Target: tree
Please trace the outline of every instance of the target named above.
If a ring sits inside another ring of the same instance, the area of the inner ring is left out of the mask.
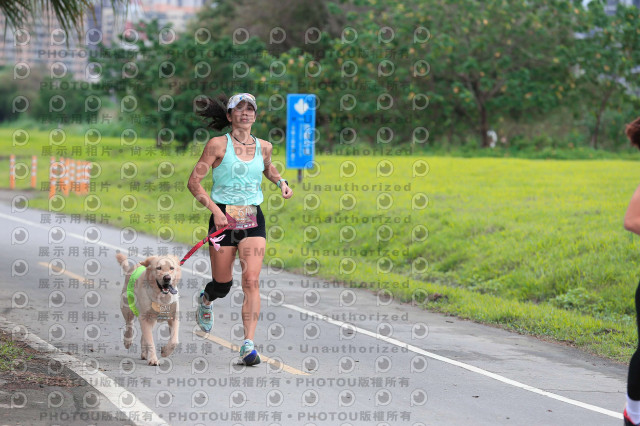
[[[571,24],[579,11],[566,0],[519,0],[515,1],[499,0],[459,0],[444,2],[431,2],[423,8],[428,17],[428,26],[434,37],[427,56],[439,88],[448,91],[451,103],[459,105],[458,111],[473,123],[480,138],[482,147],[489,147],[488,131],[498,117],[508,115],[537,114],[547,112],[559,104],[570,78],[568,63],[563,62],[563,46],[571,45],[573,36]]]
[[[206,29],[214,40],[232,35],[233,30],[229,31],[228,22],[236,17],[235,11],[237,6],[235,1],[231,0],[207,0],[203,6],[196,14],[195,18],[190,21],[187,26],[186,34],[197,34],[202,29]],[[202,40],[206,40],[208,35],[204,33],[201,35]]]
[[[40,81],[39,90],[31,111],[32,116],[40,121],[44,118],[53,122],[88,122],[97,117],[100,101],[96,93],[91,90],[85,91],[74,89],[74,80],[72,76],[68,75],[61,78],[54,78],[48,76],[36,81]]]
[[[242,2],[226,0],[209,0],[199,12],[195,20],[190,23],[188,32],[193,33],[203,28],[209,30],[213,39],[228,36],[241,43],[249,37],[257,37],[264,43],[271,54],[278,55],[296,47],[308,52],[318,60],[325,45],[316,42],[324,32],[336,38],[343,20],[339,13],[335,13],[339,8],[325,0],[314,2],[302,0],[256,0],[248,2]]]
[[[14,78],[14,69],[7,67],[0,67],[0,122],[14,120],[34,116],[34,109],[37,109],[37,105],[41,96],[41,87],[40,83],[45,77],[47,70],[43,67],[37,66],[30,69],[29,78],[18,79]],[[16,104],[21,108],[16,108]]]
[[[0,14],[5,16],[6,24],[5,31],[8,27],[17,28],[21,28],[29,24],[34,22],[36,18],[47,16],[52,12],[63,31],[68,35],[71,30],[75,30],[77,34],[81,34],[86,13],[93,14],[95,9],[95,4],[90,0],[0,0]],[[107,0],[107,4],[110,4],[114,10],[114,15],[117,10],[127,9],[130,0]]]
[[[640,13],[636,7],[618,5],[614,16],[610,16],[605,13],[603,1],[591,1],[588,6],[588,11],[585,17],[576,28],[579,35],[572,58],[578,67],[575,71],[579,88],[578,95],[593,116],[594,122],[590,143],[592,148],[597,149],[599,145],[599,138],[602,131],[602,117],[609,104],[615,99],[623,101],[633,95],[634,90],[637,91],[638,65],[640,61],[640,31],[637,24],[640,19]]]
[[[102,80],[99,85],[104,94],[115,96],[123,112],[138,127],[146,130],[147,134],[155,135],[159,145],[174,140],[182,149],[193,141],[196,130],[207,126],[195,115],[194,102],[200,95],[214,96],[222,92],[228,93],[250,91],[254,84],[250,74],[250,69],[261,74],[264,70],[261,59],[266,47],[255,37],[242,44],[235,44],[230,37],[224,37],[205,43],[197,42],[194,34],[181,34],[168,45],[161,40],[162,29],[155,20],[135,27],[142,34],[133,46],[122,45],[108,48],[101,44],[102,53],[97,58],[103,69]]]

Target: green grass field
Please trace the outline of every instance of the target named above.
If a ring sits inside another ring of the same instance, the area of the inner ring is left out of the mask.
[[[296,170],[284,170],[282,154],[275,157],[294,189],[294,197],[284,203],[274,185],[264,184],[264,208],[268,229],[267,264],[349,285],[389,290],[397,300],[518,331],[577,345],[585,350],[626,363],[637,343],[633,297],[638,280],[638,240],[623,229],[622,222],[627,203],[640,180],[637,162],[610,160],[586,161],[553,161],[491,158],[318,156],[316,169],[306,172],[302,184],[295,183]],[[103,138],[97,145],[85,144],[85,136],[67,136],[66,141],[52,146],[48,133],[31,132],[27,143],[20,138],[0,160],[2,187],[8,187],[8,153],[17,154],[19,163],[30,162],[30,155],[40,156],[37,196],[30,206],[43,209],[50,208],[46,190],[49,157],[74,153],[73,158],[93,161],[100,169],[90,196],[69,195],[61,212],[86,215],[98,199],[96,219],[119,227],[132,226],[151,235],[173,233],[175,240],[189,245],[205,236],[208,215],[186,190],[186,180],[202,149],[202,145],[184,154],[156,148],[152,140],[140,140],[130,145],[119,138]],[[138,169],[135,178],[121,177],[124,163],[131,163]],[[0,128],[0,137],[12,142],[14,132]],[[29,178],[17,180],[18,188],[28,188]],[[138,203],[132,211],[127,207],[132,195]]]

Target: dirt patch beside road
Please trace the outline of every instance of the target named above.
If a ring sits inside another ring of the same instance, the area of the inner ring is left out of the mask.
[[[24,342],[13,340],[10,334],[0,330],[0,359],[2,363],[0,369],[0,381],[3,390],[8,391],[19,389],[38,389],[46,386],[67,387],[75,387],[84,385],[84,381],[71,373],[58,361],[50,359],[46,355],[35,350]]]

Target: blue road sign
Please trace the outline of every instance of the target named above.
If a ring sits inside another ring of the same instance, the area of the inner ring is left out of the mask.
[[[312,168],[312,162],[314,158],[314,153],[316,106],[316,96],[312,94],[287,94],[287,125],[286,148],[286,167],[296,169]]]

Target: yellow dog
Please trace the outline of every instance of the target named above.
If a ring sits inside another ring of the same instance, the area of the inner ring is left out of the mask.
[[[176,286],[181,277],[180,261],[174,256],[152,256],[139,263],[137,267],[130,264],[124,254],[117,252],[116,257],[126,274],[120,304],[122,313],[125,320],[124,345],[127,349],[131,346],[134,333],[133,325],[135,317],[139,318],[141,330],[141,359],[148,360],[148,365],[158,365],[158,360],[153,339],[153,329],[158,321],[167,321],[170,329],[170,338],[167,344],[161,348],[161,356],[166,357],[172,353],[178,344],[179,314],[179,298]]]

